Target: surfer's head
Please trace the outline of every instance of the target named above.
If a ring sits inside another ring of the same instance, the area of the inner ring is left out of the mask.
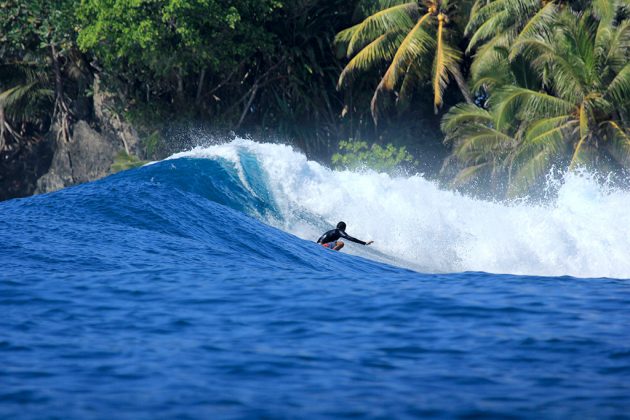
[[[342,221],[337,224],[336,228],[342,230],[340,231],[345,231],[346,229],[346,223]]]

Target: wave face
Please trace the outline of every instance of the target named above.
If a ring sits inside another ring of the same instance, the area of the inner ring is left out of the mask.
[[[122,418],[299,417],[548,417],[625,417],[630,410],[630,324],[627,320],[629,263],[628,193],[602,188],[586,176],[569,177],[556,201],[547,205],[488,203],[441,190],[421,177],[391,177],[382,174],[331,171],[287,147],[241,140],[182,153],[160,162],[51,194],[0,203],[0,418],[106,418],[114,411]],[[350,244],[340,253],[326,250],[312,241],[340,220],[346,221],[351,235],[376,241],[372,248]]]
[[[548,204],[536,205],[521,201],[509,204],[478,200],[454,192],[442,190],[421,176],[395,177],[373,172],[334,171],[309,160],[289,147],[241,140],[227,144],[197,149],[173,156],[218,160],[230,163],[238,173],[240,185],[249,191],[251,200],[258,200],[266,206],[264,211],[253,211],[248,214],[304,239],[313,240],[340,220],[348,222],[348,231],[356,237],[375,239],[374,251],[354,247],[348,252],[426,272],[449,272],[480,271],[496,273],[560,276],[630,278],[630,229],[623,228],[630,225],[630,193],[600,186],[589,174],[568,175],[558,197]]]

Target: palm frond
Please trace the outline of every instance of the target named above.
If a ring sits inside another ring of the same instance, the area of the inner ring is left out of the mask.
[[[575,122],[570,115],[560,115],[562,116],[541,119],[536,121],[529,126],[525,136],[525,142],[535,144],[546,141],[551,140],[555,142],[560,140],[563,135],[562,131],[575,124]]]
[[[523,48],[527,45],[527,40],[536,39],[541,39],[541,31],[546,31],[548,27],[554,24],[558,9],[555,3],[553,1],[548,3],[537,12],[532,18],[528,20],[526,24],[520,31],[515,39],[514,44],[510,52],[510,60],[513,60],[517,55],[521,53]]]
[[[37,82],[31,82],[29,83],[17,85],[4,91],[0,95],[0,105],[4,108],[9,108],[14,105],[25,97],[36,85],[37,87]]]
[[[409,105],[415,88],[420,85],[420,82],[422,78],[422,65],[416,62],[412,62],[408,67],[404,74],[403,80],[399,89],[396,103],[401,107],[401,110],[405,110]]]
[[[461,137],[456,143],[454,149],[454,155],[459,159],[463,161],[467,160],[466,156],[474,152],[480,152],[484,155],[503,152],[514,145],[514,139],[508,135],[488,126],[478,125],[474,132]]]
[[[345,54],[347,55],[347,50],[349,42],[359,29],[361,27],[361,23],[352,26],[341,31],[335,36],[334,43],[341,47],[345,50]]]
[[[451,133],[456,133],[463,128],[471,124],[478,124],[490,126],[494,123],[494,116],[487,110],[475,105],[464,104],[460,104],[451,108],[444,116],[441,121],[441,129],[447,136],[452,138]]]
[[[511,36],[508,33],[495,37],[483,45],[477,50],[470,68],[470,76],[473,90],[477,91],[484,87],[491,90],[509,83],[513,81],[509,68],[508,51]]]
[[[385,82],[385,78],[382,78],[374,92],[372,98],[370,102],[370,107],[371,115],[375,124],[378,124],[378,119],[380,112],[379,104],[381,103],[380,97],[386,90],[384,86]]]
[[[515,174],[511,177],[511,181],[508,187],[507,196],[514,197],[525,195],[536,182],[543,176],[548,173],[552,166],[556,154],[551,147],[544,147],[531,155],[531,156],[523,165],[519,166]]]
[[[33,82],[17,85],[0,93],[0,107],[3,108],[6,115],[13,120],[29,122],[38,122],[47,105],[51,104],[55,94],[52,90],[42,86],[37,80]]]
[[[465,36],[470,34],[468,26],[472,24],[473,18],[477,17],[479,14],[479,10],[483,7],[492,2],[488,0],[475,0],[470,10],[466,27],[464,28],[464,32]],[[472,27],[471,26],[470,31],[472,31]]]
[[[564,131],[572,126],[573,122],[564,116],[539,121],[528,131],[523,141],[519,146],[513,158],[513,167],[516,171],[508,188],[508,196],[516,196],[525,193],[543,176],[547,173],[556,159],[562,155],[567,143]]]
[[[476,2],[474,7],[471,10],[471,14],[464,31],[465,36],[469,36],[475,32],[482,25],[488,20],[505,9],[506,0],[493,0],[482,5],[481,1]]]
[[[479,164],[465,167],[465,168],[458,172],[454,179],[450,182],[453,187],[458,187],[466,184],[470,182],[475,178],[481,175],[482,172],[489,169],[488,168],[492,165],[488,162]]]
[[[627,105],[630,101],[630,62],[624,66],[624,67],[609,84],[605,92],[605,98],[609,98],[613,102],[620,106]]]
[[[563,99],[541,92],[515,86],[509,86],[498,91],[490,101],[491,105],[496,108],[497,114],[497,128],[503,131],[504,128],[510,126],[514,121],[518,120],[518,114],[525,115],[531,119],[539,117],[552,117],[569,114],[574,107],[572,103]]]
[[[468,44],[466,51],[467,54],[473,51],[478,45],[480,43],[484,42],[490,38],[501,35],[504,29],[503,28],[505,25],[504,21],[510,18],[508,10],[502,10],[488,19],[475,30]]]
[[[449,72],[452,74],[458,70],[459,63],[461,60],[461,53],[447,44],[444,39],[445,32],[443,22],[439,21],[438,23],[436,48],[432,76],[432,84],[434,92],[434,108],[436,113],[439,108],[442,104],[443,93],[448,83],[448,76]]]
[[[615,13],[618,6],[618,0],[592,0],[591,8],[595,16],[602,22],[607,24],[612,22],[615,16]]]
[[[614,121],[608,121],[607,124],[611,129],[611,135],[607,147],[610,153],[618,163],[627,168],[630,167],[630,134],[624,130]]]
[[[343,45],[347,45],[347,56],[352,56],[358,51],[378,37],[390,31],[396,31],[407,30],[413,27],[414,21],[412,17],[418,10],[418,6],[416,2],[407,2],[407,3],[396,5],[380,11],[368,17],[360,23],[339,33],[334,41]]]
[[[522,57],[520,55],[510,62],[509,69],[516,85],[533,90],[540,90],[542,87],[542,82],[537,72],[533,70],[529,62]]]
[[[419,57],[429,51],[429,49],[435,45],[435,41],[422,27],[430,16],[428,13],[421,18],[403,40],[398,49],[387,71],[383,77],[383,88],[389,90],[393,89],[401,74],[401,69],[406,69],[411,61]]]
[[[594,52],[596,57],[598,57],[598,71],[602,71],[607,64],[602,58],[606,57],[608,50],[611,46],[611,42],[614,34],[614,29],[612,25],[605,24],[602,22],[600,22],[597,28],[595,39]]]
[[[600,59],[604,65],[608,65],[615,71],[619,72],[628,62],[628,56],[630,53],[630,19],[625,19],[611,30],[611,35],[604,47],[607,51],[606,55]]]
[[[377,38],[371,43],[361,50],[346,66],[339,77],[338,84],[338,88],[344,85],[347,79],[351,79],[355,73],[365,71],[376,66],[392,59],[404,37],[404,33],[397,31],[393,31],[382,35]]]

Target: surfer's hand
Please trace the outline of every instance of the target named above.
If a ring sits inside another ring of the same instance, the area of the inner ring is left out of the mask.
[[[366,245],[369,245],[373,243],[375,241],[371,240],[367,242],[366,241]]]

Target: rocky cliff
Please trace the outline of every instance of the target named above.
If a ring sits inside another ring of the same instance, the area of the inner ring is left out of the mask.
[[[130,155],[141,155],[142,151],[138,136],[134,129],[120,117],[113,106],[114,100],[112,95],[101,90],[99,82],[97,78],[94,83],[93,96],[93,121],[80,120],[73,124],[72,131],[69,142],[57,135],[59,127],[53,127],[49,135],[49,141],[54,151],[49,170],[36,181],[35,194],[50,192],[73,185],[98,179],[112,173],[111,167],[117,155],[122,151]]]

